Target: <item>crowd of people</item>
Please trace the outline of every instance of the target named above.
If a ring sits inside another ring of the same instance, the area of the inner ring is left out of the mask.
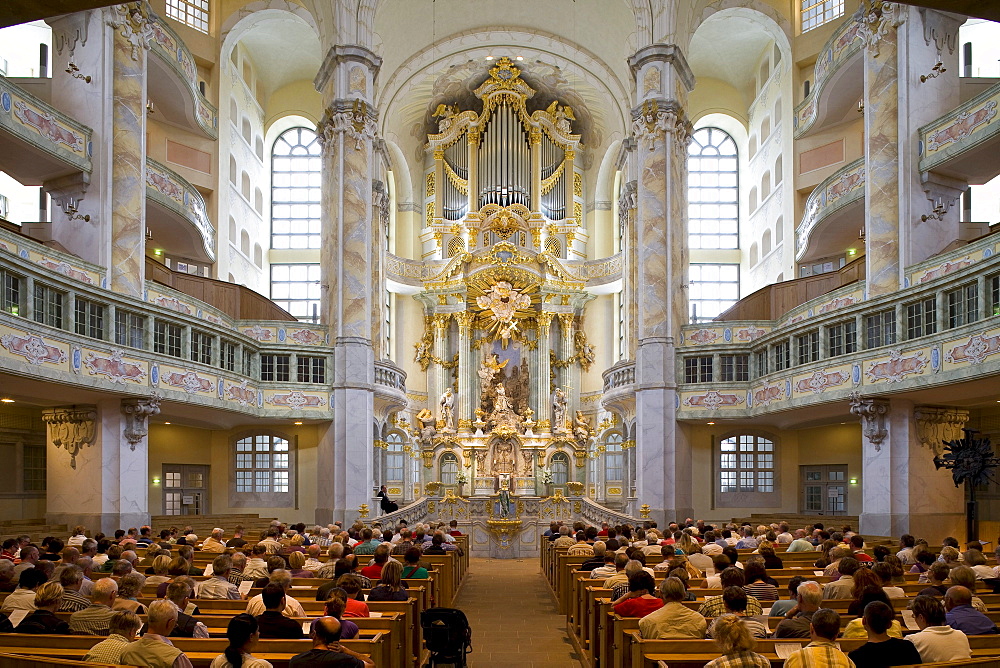
[[[767,658],[753,651],[757,638],[804,639],[810,643],[784,661],[787,668],[808,666],[874,668],[972,657],[968,636],[998,633],[983,601],[975,595],[978,581],[1000,579],[1000,566],[988,565],[981,542],[971,541],[962,552],[953,536],[943,539],[941,548],[933,549],[926,540],[903,534],[896,549],[877,544],[869,551],[862,537],[847,526],[830,531],[821,524],[793,529],[788,524],[712,526],[690,520],[660,530],[654,521],[638,526],[594,526],[553,522],[545,533],[552,545],[589,558],[578,568],[612,591],[612,608],[622,617],[638,617],[642,638],[713,638],[723,654],[709,668],[751,668],[771,665]],[[783,568],[781,553],[809,551],[817,555],[811,565],[830,580],[824,585],[804,576],[790,578],[786,599],[767,570]],[[696,611],[683,602],[697,600],[689,585],[694,578],[705,588],[721,589],[721,595],[706,597]],[[827,599],[849,599],[847,614],[855,618],[843,627],[840,614],[822,604]],[[914,573],[925,588],[910,600],[902,587],[906,573]],[[867,638],[867,642],[847,655],[834,644],[838,638]],[[901,605],[912,614],[912,633],[906,634],[896,617]],[[666,575],[657,587],[654,576],[658,570]],[[772,633],[768,617],[780,618]],[[648,557],[662,556],[654,565],[647,565]]]
[[[371,615],[366,601],[408,600],[406,579],[428,579],[428,566],[421,557],[456,550],[457,522],[383,526],[358,522],[346,529],[339,523],[322,526],[286,525],[275,521],[255,538],[239,525],[230,534],[218,527],[202,540],[189,527],[164,529],[155,535],[149,526],[116,531],[114,535],[89,534],[84,526],[76,526],[68,538],[49,536],[36,545],[28,534],[5,540],[0,548],[0,592],[9,592],[0,606],[0,633],[79,634],[106,637],[94,645],[84,660],[91,662],[187,668],[192,664],[169,638],[209,638],[209,632],[193,600],[216,599],[247,600],[246,611],[233,617],[227,625],[228,649],[214,660],[211,668],[267,668],[272,664],[251,655],[258,639],[313,639],[313,649],[291,658],[291,666],[327,665],[349,667],[374,666],[370,660],[339,643],[356,637],[360,629],[351,619]],[[293,577],[326,579],[316,590],[316,600],[325,602],[325,615],[312,621],[308,635],[297,618],[307,617],[300,602],[291,595]],[[194,561],[195,550],[216,555],[207,569],[199,568]],[[143,588],[156,584],[156,599],[144,606]],[[261,588],[261,593],[248,598],[250,588]],[[144,629],[139,615],[147,615]]]

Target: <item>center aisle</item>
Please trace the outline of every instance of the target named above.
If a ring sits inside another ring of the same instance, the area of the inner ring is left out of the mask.
[[[469,665],[475,668],[580,668],[581,664],[565,630],[566,620],[559,612],[550,590],[539,569],[538,559],[501,560],[474,558],[470,561],[469,572],[453,605],[467,615],[472,630],[474,651],[469,656]]]

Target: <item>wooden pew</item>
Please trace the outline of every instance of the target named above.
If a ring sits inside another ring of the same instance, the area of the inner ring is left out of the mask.
[[[72,667],[87,668],[120,668],[117,664],[86,662],[72,660],[4,653],[0,653],[0,668],[68,668]]]
[[[0,651],[15,654],[81,660],[92,646],[104,638],[98,636],[68,635],[0,634]],[[254,656],[268,661],[278,668],[286,668],[292,656],[310,650],[312,645],[311,640],[260,640],[254,651]],[[228,639],[205,639],[171,638],[172,643],[184,652],[195,666],[200,668],[208,666],[216,656],[222,653],[228,645]],[[357,652],[369,655],[379,668],[391,665],[388,649],[388,634],[378,633],[369,639],[341,641],[343,645]]]

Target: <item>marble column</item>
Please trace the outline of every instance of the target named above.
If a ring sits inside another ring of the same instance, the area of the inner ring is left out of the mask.
[[[329,50],[314,83],[322,94],[326,111],[318,129],[323,146],[323,241],[321,254],[323,314],[333,345],[332,421],[320,440],[317,456],[317,494],[316,523],[324,524],[336,520],[354,521],[361,504],[370,502],[373,480],[374,362],[372,300],[377,299],[372,251],[377,224],[373,219],[372,199],[375,163],[376,114],[373,106],[374,80],[382,59],[364,47],[336,45]]]
[[[537,333],[538,339],[537,354],[532,357],[531,380],[535,413],[534,421],[551,423],[552,411],[552,397],[554,390],[551,372],[551,363],[549,354],[551,337],[551,324],[555,314],[551,312],[540,311],[537,315],[538,328]],[[540,426],[535,428],[536,433],[540,433],[546,430]]]
[[[480,365],[472,360],[472,323],[475,315],[469,311],[455,312],[454,317],[458,325],[459,336],[458,341],[459,367],[458,388],[455,406],[455,425],[458,430],[465,432],[471,430],[471,421],[475,419],[474,410],[478,405],[478,401],[474,401],[474,397],[478,398],[477,392],[473,386],[473,381],[478,378],[475,373]]]
[[[47,426],[47,477],[46,520],[51,523],[79,524],[108,533],[121,527],[140,526],[149,522],[148,499],[148,443],[146,417],[159,411],[159,398],[121,400],[113,399],[103,400],[96,405],[61,407],[43,411],[43,420]]]
[[[644,47],[628,60],[636,81],[637,103],[632,113],[636,147],[629,159],[636,160],[637,186],[637,212],[635,223],[638,242],[636,256],[637,335],[636,380],[637,503],[651,506],[651,518],[663,524],[693,514],[691,447],[677,423],[676,352],[681,327],[687,320],[687,208],[686,185],[687,146],[692,128],[684,113],[687,94],[694,86],[694,77],[677,45],[654,44]]]
[[[147,53],[152,29],[143,3],[133,2],[108,8],[108,25],[112,28],[113,67],[111,197],[111,241],[110,288],[117,293],[142,298],[144,285],[145,253],[145,157],[147,81]]]
[[[877,3],[869,13],[860,15],[858,36],[864,46],[864,112],[866,177],[865,188],[866,268],[868,297],[874,297],[893,293],[900,288],[899,205],[899,100],[898,93],[897,32],[899,8],[895,3]]]
[[[964,488],[955,488],[949,471],[936,470],[932,460],[940,450],[930,447],[933,433],[954,432],[956,422],[962,418],[961,411],[936,412],[926,407],[914,407],[913,403],[900,399],[852,397],[852,411],[862,421],[862,512],[860,516],[860,531],[865,534],[897,537],[905,533],[938,541],[948,535],[961,538],[964,534]]]

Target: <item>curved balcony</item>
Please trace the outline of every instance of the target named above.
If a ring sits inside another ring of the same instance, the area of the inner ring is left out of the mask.
[[[857,109],[857,101],[862,96],[863,76],[862,42],[857,38],[859,23],[849,16],[827,42],[819,53],[814,69],[813,85],[809,95],[796,107],[793,122],[795,139],[799,139],[825,127],[842,121]]]
[[[796,261],[803,262],[844,250],[858,237],[858,232],[864,225],[865,161],[861,158],[840,169],[818,185],[807,199],[803,217],[796,230]]]
[[[199,87],[197,68],[193,55],[184,43],[164,20],[150,11],[150,55],[155,57],[148,58],[148,96],[154,103],[157,114],[165,121],[205,135],[212,139],[218,139],[218,112],[215,106],[205,98]]]
[[[423,279],[425,275],[425,265],[422,261],[405,258],[390,253],[385,256],[383,266],[387,280],[391,281],[400,285],[423,290]]]
[[[601,398],[601,405],[603,409],[616,411],[627,417],[633,415],[635,408],[635,396],[636,366],[634,361],[622,361],[609,368],[602,374],[603,380],[603,394]]]
[[[47,103],[27,92],[4,77],[0,77],[0,168],[24,185],[37,185],[74,175],[91,174],[92,130],[60,112]]]
[[[1000,108],[1000,84],[990,88],[919,130],[919,168],[921,172],[933,172],[974,184],[986,183],[996,176],[1000,171],[996,156],[1000,143]]]
[[[612,256],[583,262],[576,264],[577,273],[586,278],[588,289],[598,288],[602,286],[613,286],[609,289],[600,290],[601,293],[617,291],[613,285],[621,280],[624,267],[624,254],[620,252]]]
[[[147,157],[146,164],[147,225],[157,246],[170,254],[208,263],[215,262],[215,230],[208,216],[207,207],[203,197],[193,185],[165,166]]]
[[[405,382],[406,378],[406,373],[389,360],[375,361],[374,370],[375,387],[374,408],[375,415],[380,419],[384,419],[393,412],[406,407],[407,402]]]

